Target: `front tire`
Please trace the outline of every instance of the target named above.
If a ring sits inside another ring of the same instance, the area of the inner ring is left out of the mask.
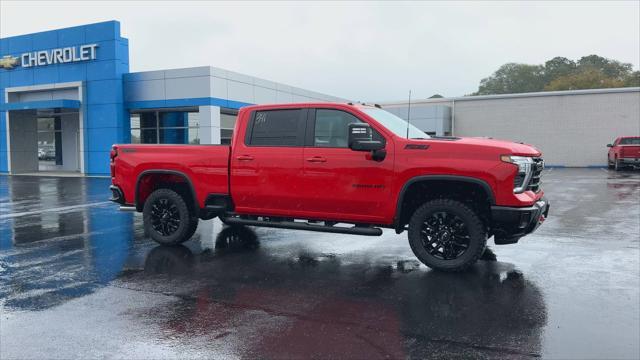
[[[193,234],[197,227],[198,219],[190,213],[189,209],[183,198],[177,193],[170,189],[157,189],[146,199],[143,211],[143,217],[145,232],[154,240],[160,244],[165,245],[176,245],[187,241]]]
[[[449,272],[457,272],[465,270],[475,263],[481,257],[485,250],[487,239],[487,232],[479,216],[468,206],[458,201],[447,199],[435,199],[427,202],[416,210],[410,220],[408,238],[412,250],[419,260],[432,269]]]

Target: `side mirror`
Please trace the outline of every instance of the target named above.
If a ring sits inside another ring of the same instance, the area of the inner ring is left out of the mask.
[[[373,131],[369,124],[363,123],[350,123],[348,129],[349,127],[348,142],[349,148],[354,151],[375,151],[380,150],[384,148],[384,142],[377,140],[373,140]]]
[[[613,144],[608,144],[605,146],[609,147],[613,147]]]

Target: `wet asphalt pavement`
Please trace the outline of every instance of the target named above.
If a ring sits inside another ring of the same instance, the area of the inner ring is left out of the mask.
[[[362,359],[389,358],[639,358],[640,319],[640,172],[615,173],[601,169],[547,169],[543,186],[552,205],[550,218],[533,234],[514,245],[492,246],[498,261],[481,261],[469,272],[461,274],[436,273],[416,262],[405,237],[386,230],[382,237],[364,237],[273,229],[225,228],[217,221],[201,221],[195,237],[181,248],[160,247],[144,236],[140,214],[118,212],[115,205],[107,202],[109,179],[0,176],[0,358],[353,358]]]

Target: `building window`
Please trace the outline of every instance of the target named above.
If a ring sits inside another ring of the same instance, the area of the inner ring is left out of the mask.
[[[221,144],[230,145],[234,129],[237,118],[238,111],[233,109],[221,109],[220,118],[220,134]]]
[[[131,113],[131,143],[154,144],[200,144],[199,131],[200,120],[198,111],[193,109],[179,110],[153,111],[147,111]]]

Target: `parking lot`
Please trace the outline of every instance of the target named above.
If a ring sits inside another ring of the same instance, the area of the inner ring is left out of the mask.
[[[549,169],[543,177],[545,191],[552,205],[549,218],[538,231],[513,245],[491,247],[498,261],[481,261],[465,274],[446,274],[434,272],[416,262],[404,234],[387,231],[380,237],[364,237],[273,229],[225,228],[218,220],[202,222],[194,238],[181,247],[160,247],[144,236],[140,214],[117,212],[117,205],[107,202],[109,179],[13,176],[0,176],[0,358],[260,358],[343,357],[363,359],[386,358],[638,358],[640,330],[640,172],[615,172],[602,169]]]

